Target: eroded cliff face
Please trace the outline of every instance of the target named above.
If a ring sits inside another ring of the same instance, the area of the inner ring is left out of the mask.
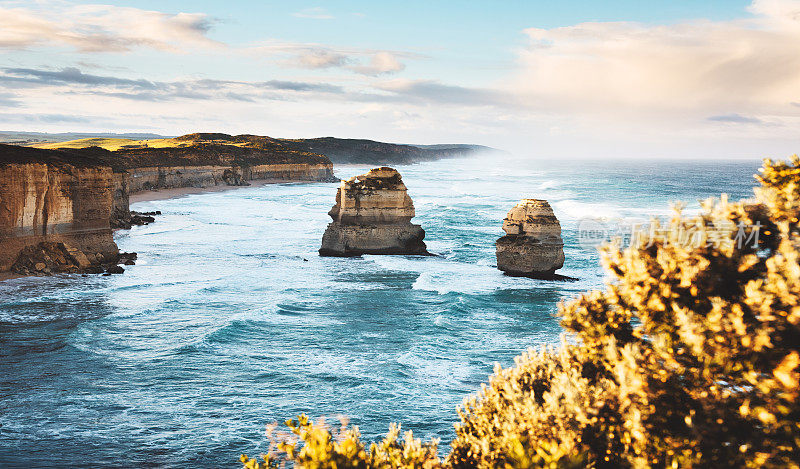
[[[119,176],[126,180],[125,185],[129,194],[145,191],[171,188],[192,187],[207,187],[224,185],[231,186],[245,186],[252,180],[318,181],[329,182],[333,179],[332,164],[296,164],[264,164],[244,167],[207,165],[199,166],[171,166],[139,167],[128,169],[125,176]]]
[[[428,254],[424,241],[425,231],[418,225],[410,223],[415,214],[414,206],[400,175],[395,169],[384,167],[372,169],[367,173],[342,182],[336,196],[336,203],[329,213],[333,221],[328,226],[323,236],[320,256],[357,256],[363,254]]]
[[[163,166],[135,167],[128,169],[118,169],[114,174],[114,195],[111,222],[112,228],[129,228],[131,219],[129,207],[129,196],[138,192],[166,189],[192,187],[198,188],[218,186],[248,186],[250,181],[259,180],[292,181],[309,181],[330,182],[339,181],[333,175],[332,163],[286,163],[284,164],[261,164],[250,166],[224,166],[212,165],[190,166]]]
[[[113,176],[111,168],[106,166],[82,167],[66,164],[36,163],[18,163],[4,164],[0,163],[0,272],[8,271],[24,248],[44,242],[63,243],[67,248],[80,251],[88,257],[88,262],[92,264],[114,258],[118,253],[118,248],[114,241],[109,223],[113,199]]]

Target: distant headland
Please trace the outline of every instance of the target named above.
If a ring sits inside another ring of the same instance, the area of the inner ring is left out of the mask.
[[[277,138],[253,135],[230,135],[222,133],[196,133],[175,137],[146,133],[51,133],[0,131],[0,143],[51,149],[77,149],[95,146],[108,150],[183,147],[198,143],[243,146],[256,144],[264,149],[273,149],[277,151],[294,151],[314,153],[326,156],[333,164],[364,164],[368,165],[407,164],[473,155],[480,153],[502,153],[502,150],[481,145],[467,144],[447,144],[425,145],[389,143],[365,139],[350,139],[330,137],[303,139]]]

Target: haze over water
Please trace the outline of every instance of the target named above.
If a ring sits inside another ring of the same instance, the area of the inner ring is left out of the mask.
[[[684,200],[697,207],[696,200],[727,193],[734,199],[751,196],[759,161],[602,161],[505,161],[474,159],[452,160],[398,167],[417,208],[415,222],[425,227],[428,247],[438,257],[368,256],[361,258],[320,258],[317,253],[336,191],[336,184],[279,184],[135,204],[133,210],[162,210],[155,223],[115,234],[121,250],[139,252],[139,261],[120,276],[25,278],[0,283],[0,467],[24,467],[29,460],[84,466],[102,465],[234,467],[239,453],[254,455],[266,451],[264,425],[306,412],[313,417],[346,415],[370,440],[386,432],[389,422],[398,422],[418,436],[441,438],[446,446],[452,436],[456,405],[486,380],[496,362],[508,367],[525,348],[558,343],[561,329],[554,315],[558,302],[603,284],[596,252],[582,248],[577,241],[577,224],[585,217],[644,217],[669,215],[669,201]],[[581,278],[577,283],[560,283],[505,277],[494,267],[494,247],[504,215],[519,199],[528,197],[548,199],[562,224],[566,258],[563,274]],[[365,172],[368,167],[338,167],[337,176],[345,178]]]

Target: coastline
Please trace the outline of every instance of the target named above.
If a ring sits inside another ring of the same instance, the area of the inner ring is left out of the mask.
[[[185,187],[146,191],[136,193],[129,196],[129,204],[144,202],[154,202],[182,197],[189,195],[216,192],[220,192],[239,189],[259,187],[274,184],[296,184],[316,182],[319,181],[307,181],[292,179],[260,179],[248,181],[249,185],[245,186],[235,186],[221,185],[202,187]],[[9,272],[0,272],[0,282],[26,277],[28,276],[8,271]]]
[[[25,277],[25,276],[11,272],[0,272],[0,282],[6,281],[9,280],[13,280],[13,279]]]
[[[139,192],[129,195],[129,203],[132,204],[142,202],[148,202],[178,198],[189,195],[213,192],[220,192],[239,189],[260,187],[272,184],[291,183],[311,183],[320,181],[306,181],[291,179],[260,179],[247,181],[250,185],[242,186],[235,186],[221,185],[202,187],[183,187]]]

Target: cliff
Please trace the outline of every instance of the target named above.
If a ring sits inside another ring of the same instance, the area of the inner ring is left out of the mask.
[[[0,272],[9,271],[23,249],[45,242],[60,243],[78,259],[72,262],[87,267],[115,261],[118,254],[109,223],[113,196],[113,175],[111,167],[90,155],[78,155],[67,152],[48,151],[5,145],[0,146]]]
[[[323,236],[320,256],[357,256],[363,254],[427,254],[426,246],[423,241],[425,233],[421,226],[410,223],[415,214],[413,203],[399,173],[394,168],[383,167],[372,169],[368,173],[342,181],[336,196],[336,202],[329,214],[333,220],[328,226]]]
[[[246,136],[237,138],[221,134],[192,134],[155,146],[120,146],[112,150],[68,141],[61,149],[34,148],[0,144],[0,272],[9,271],[24,251],[29,259],[16,265],[20,273],[45,273],[82,270],[118,261],[118,251],[110,229],[130,227],[129,195],[140,191],[184,187],[204,187],[218,185],[242,186],[255,179],[318,181],[335,181],[330,160],[321,155],[284,148],[270,143],[270,139]]]

